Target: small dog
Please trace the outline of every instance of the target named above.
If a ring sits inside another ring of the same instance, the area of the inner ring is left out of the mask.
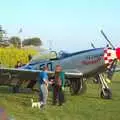
[[[32,100],[31,98],[32,108],[38,107],[40,110],[41,105],[40,102],[33,102],[33,98]]]

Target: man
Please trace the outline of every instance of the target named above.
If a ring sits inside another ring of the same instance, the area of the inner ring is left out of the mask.
[[[28,57],[29,62],[32,58],[32,55],[30,53],[28,56]]]
[[[57,65],[55,69],[55,74],[53,82],[53,104],[54,106],[57,102],[57,98],[60,106],[61,106],[64,101],[64,92],[63,94],[64,89],[65,79],[64,72],[62,72],[62,67],[59,65]]]
[[[15,68],[23,67],[22,66],[22,62],[21,61],[17,61],[17,65],[16,63]]]
[[[46,106],[48,94],[48,74],[47,73],[48,69],[45,65],[43,68],[43,72],[40,72],[39,77],[38,81],[39,79],[40,88],[40,100],[41,106],[42,108],[45,104]]]

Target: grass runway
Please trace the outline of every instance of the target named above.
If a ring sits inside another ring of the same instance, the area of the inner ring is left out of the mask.
[[[107,100],[101,99],[99,93],[100,93],[100,89],[98,85],[87,82],[87,89],[86,93],[80,96],[71,96],[67,90],[65,93],[66,99],[66,103],[62,106],[61,107],[57,106],[52,106],[51,103],[51,97],[49,96],[48,100],[48,104],[44,110],[42,110],[42,111],[37,108],[32,109],[30,99],[33,98],[35,102],[37,99],[37,95],[36,93],[26,94],[14,94],[10,92],[9,93],[7,88],[0,87],[0,108],[4,108],[8,115],[9,116],[15,118],[14,120],[120,120],[120,77],[119,73],[118,73],[114,75],[113,80],[111,84],[112,92],[113,95],[111,100]]]

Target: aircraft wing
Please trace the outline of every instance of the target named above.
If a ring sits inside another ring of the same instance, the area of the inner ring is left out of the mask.
[[[28,81],[32,80],[36,80],[35,81],[37,80],[38,72],[34,70],[21,69],[9,68],[0,68],[0,85],[16,85],[20,80],[22,84],[22,81],[26,80],[26,81],[30,80]]]
[[[19,69],[13,68],[0,68],[0,79],[2,75],[3,76],[8,76],[10,80],[12,78],[25,79],[30,80],[33,79],[31,80],[36,79],[36,77],[39,72],[36,70],[23,69],[19,68],[21,69],[17,68]]]
[[[20,80],[22,84],[24,80],[25,81],[29,81],[30,84],[30,81],[37,81],[38,76],[40,72],[43,72],[39,70],[26,69],[18,68],[17,69],[15,68],[0,68],[0,85],[12,85],[17,84]],[[72,77],[76,78],[80,78],[82,75],[82,73],[75,73],[65,72],[65,78],[74,78]],[[52,71],[48,71],[49,78],[50,76],[51,78],[54,74],[54,72]]]
[[[69,72],[65,72],[65,76],[67,79],[72,78],[79,78],[83,76],[83,73],[75,73]]]

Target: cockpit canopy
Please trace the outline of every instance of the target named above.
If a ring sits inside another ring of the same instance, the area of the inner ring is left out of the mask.
[[[71,54],[64,51],[60,51],[58,54],[58,58],[64,58],[69,56]]]
[[[70,55],[71,54],[63,51],[58,52],[58,53],[55,51],[48,52],[47,50],[47,52],[43,52],[37,55],[32,58],[31,62],[44,61],[53,60],[57,60],[63,58],[64,58]]]

